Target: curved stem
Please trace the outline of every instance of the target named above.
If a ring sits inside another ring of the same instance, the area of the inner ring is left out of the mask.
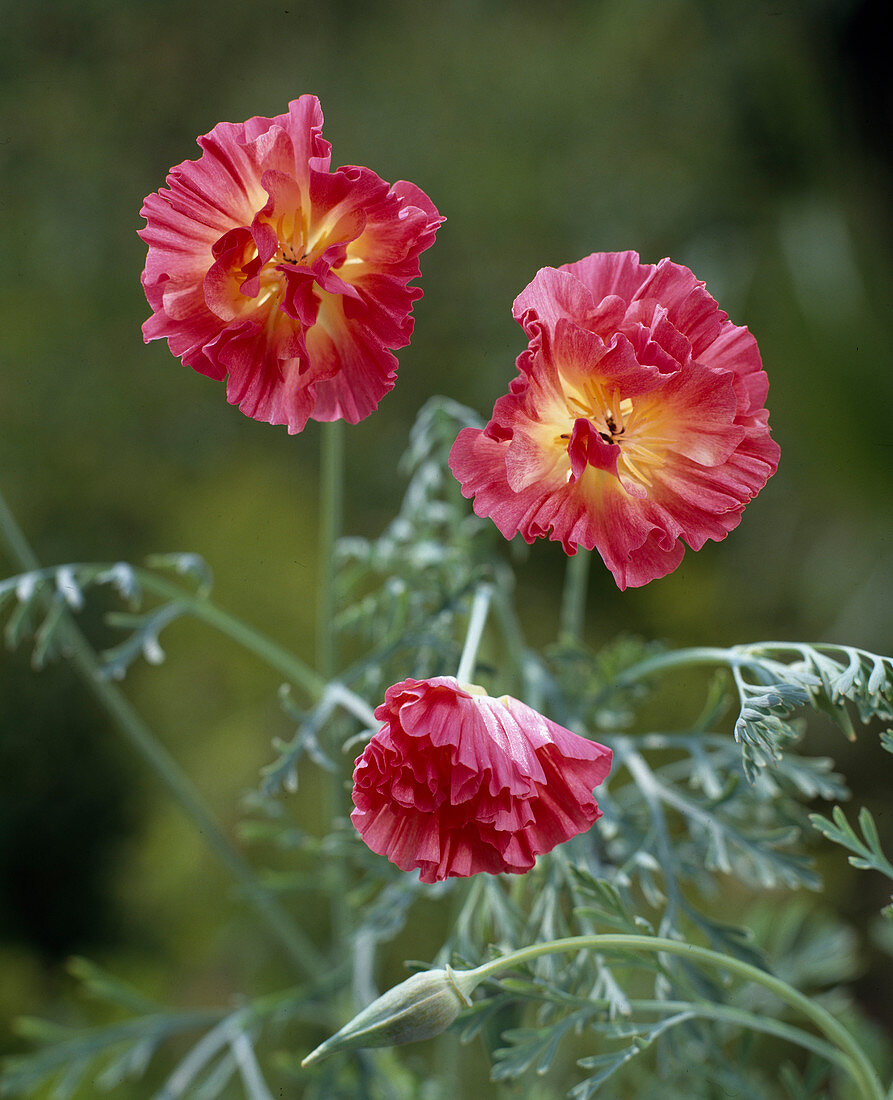
[[[852,1036],[834,1017],[818,1004],[778,978],[744,961],[703,947],[665,938],[622,934],[596,934],[564,938],[529,946],[486,963],[464,974],[476,983],[500,971],[552,952],[585,950],[658,953],[672,954],[732,973],[766,988],[781,1000],[802,1013],[841,1051],[846,1060],[846,1067],[859,1088],[861,1100],[884,1100],[883,1089],[875,1071],[864,1052]]]
[[[116,728],[150,766],[210,847],[240,885],[245,894],[297,963],[314,976],[323,970],[324,963],[316,947],[290,919],[275,895],[259,882],[251,866],[231,843],[213,814],[185,772],[144,722],[123,693],[105,677],[90,644],[67,612],[63,612],[62,630],[67,655],[88,688],[112,719]],[[0,528],[17,567],[27,571],[40,570],[40,563],[0,494]]]
[[[301,687],[314,702],[321,700],[327,689],[326,681],[311,668],[278,643],[241,619],[226,611],[207,597],[189,591],[177,583],[145,567],[128,565],[140,588],[187,610],[190,614],[228,636],[281,673],[296,686]],[[80,563],[66,563],[65,567],[74,570],[88,569],[99,574],[112,572],[119,563],[102,562]],[[50,566],[26,571],[22,574],[37,574],[46,579],[53,579],[60,567]]]
[[[732,1006],[705,1002],[694,1002],[679,1000],[663,1000],[633,999],[627,1002],[630,1015],[651,1014],[667,1015],[685,1012],[689,1018],[696,1017],[768,1034],[802,1047],[849,1072],[850,1060],[841,1050],[826,1041],[811,1034],[794,1025]],[[607,999],[584,998],[580,997],[573,1001],[581,1007],[611,1009],[613,1003]]]
[[[864,658],[874,659],[876,655],[856,647],[842,646],[831,643],[805,643],[774,641],[767,641],[725,648],[713,647],[695,647],[658,654],[634,665],[622,672],[611,686],[626,686],[656,673],[678,666],[721,665],[735,669],[748,668],[757,669],[773,663],[762,654],[783,652],[796,653],[806,657],[809,650],[844,652],[855,653]]]
[[[562,639],[581,645],[583,641],[588,581],[591,553],[578,545],[576,554],[567,560],[559,617],[559,634]]]
[[[627,687],[656,674],[672,668],[683,666],[692,667],[718,665],[732,668],[749,667],[758,667],[761,662],[755,658],[746,656],[738,648],[702,647],[693,647],[659,654],[634,664],[622,672],[602,690],[596,700],[596,706],[616,690]]]
[[[325,679],[283,647],[245,622],[221,608],[206,598],[193,595],[176,584],[141,567],[134,567],[134,572],[143,588],[165,599],[175,601],[188,609],[190,613],[214,627],[257,655],[299,687],[303,688],[314,701],[321,699],[327,686]]]
[[[840,1049],[793,1025],[731,1006],[709,1003],[694,1003],[681,1001],[633,1000],[629,1002],[631,1012],[658,1012],[663,1014],[675,1012],[686,1012],[698,1017],[772,1035],[802,1047],[839,1066],[846,1071],[850,1072],[850,1060]],[[609,1007],[607,1000],[604,1007]]]
[[[655,655],[632,666],[619,675],[615,683],[624,686],[673,667],[706,665],[751,666],[759,662],[741,655],[731,648],[709,647],[694,647]]]
[[[472,605],[466,637],[456,676],[460,683],[470,683],[474,675],[477,653],[486,623],[493,592],[493,586],[489,584],[482,584],[476,590]]]

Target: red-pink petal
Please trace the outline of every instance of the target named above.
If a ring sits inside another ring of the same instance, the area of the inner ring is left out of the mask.
[[[689,340],[695,358],[715,339],[727,317],[707,291],[703,282],[697,279],[689,269],[664,258],[659,262],[634,296],[633,301],[655,301],[665,309],[670,322]]]
[[[628,303],[634,299],[638,290],[654,273],[656,265],[642,264],[637,253],[633,251],[614,253],[595,253],[576,262],[564,265],[559,270],[568,272],[585,286],[591,288],[595,297],[616,296]]]
[[[677,568],[687,546],[698,550],[707,539],[721,540],[739,523],[743,509],[776,470],[780,451],[770,436],[764,403],[767,385],[755,340],[747,330],[733,324],[690,270],[665,259],[656,265],[641,264],[636,253],[597,254],[558,269],[544,268],[514,302],[513,312],[530,341],[517,360],[518,373],[484,430],[467,429],[459,434],[450,455],[451,468],[479,516],[489,516],[508,539],[518,532],[530,543],[540,536],[560,541],[569,554],[579,546],[598,550],[621,588],[642,585]]]
[[[553,327],[563,318],[586,317],[593,313],[598,303],[593,300],[593,295],[582,282],[563,269],[545,268],[539,271],[533,282],[518,295],[513,304],[513,315],[527,331],[530,323],[534,318],[546,326]]]
[[[220,379],[228,374],[227,397],[247,415],[300,432],[308,418],[356,422],[369,414],[395,383],[397,361],[392,352],[408,343],[412,330],[412,305],[422,292],[408,283],[419,275],[419,254],[430,246],[443,219],[423,191],[403,180],[391,187],[368,168],[350,166],[330,171],[330,145],[321,137],[322,111],[314,96],[302,96],[277,118],[254,117],[243,123],[221,123],[198,141],[202,156],[171,169],[164,188],[146,199],[142,212],[148,224],[140,234],[149,247],[142,283],[154,316],[142,326],[145,340],[167,338],[171,351],[199,372]]]
[[[384,724],[355,762],[352,820],[368,846],[404,870],[419,869],[423,883],[484,872],[523,873],[532,867],[536,857],[589,828],[601,814],[592,792],[610,770],[611,752],[603,746],[575,735],[512,697],[491,698],[478,689],[466,689],[450,676],[420,681],[408,680],[389,688],[375,715]]]

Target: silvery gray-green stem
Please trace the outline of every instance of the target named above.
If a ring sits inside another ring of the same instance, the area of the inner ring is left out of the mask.
[[[493,586],[489,584],[482,584],[475,590],[465,641],[456,676],[459,683],[471,683],[474,675],[477,654],[488,614],[493,592]]]
[[[849,1032],[823,1007],[778,978],[739,959],[696,945],[660,937],[619,934],[594,934],[564,938],[532,945],[490,961],[470,971],[455,971],[455,979],[467,991],[486,978],[510,967],[525,963],[537,957],[554,952],[589,950],[672,954],[722,970],[763,986],[785,1003],[796,1009],[809,1019],[842,1054],[844,1060],[836,1059],[847,1070],[859,1089],[860,1100],[884,1100],[884,1091],[877,1075],[865,1053]]]
[[[701,1002],[635,999],[628,1002],[631,1012],[707,1019],[772,1035],[803,1047],[840,1067],[858,1084],[860,1100],[883,1100],[882,1086],[866,1056],[850,1034],[828,1012],[788,985],[759,968],[709,949],[669,939],[632,935],[590,934],[538,943],[492,960],[472,970],[436,969],[416,974],[386,992],[304,1059],[305,1066],[336,1053],[367,1046],[396,1045],[429,1037],[444,1031],[457,1017],[475,988],[485,979],[537,957],[560,951],[643,952],[678,955],[731,973],[769,989],[776,997],[802,1012],[827,1036],[821,1039],[792,1024],[730,1005]],[[610,1002],[581,999],[580,1003],[608,1010]]]
[[[759,663],[735,649],[714,647],[693,647],[664,653],[659,653],[640,662],[623,671],[617,678],[613,686],[625,686],[671,668],[685,666],[719,665],[748,667]]]

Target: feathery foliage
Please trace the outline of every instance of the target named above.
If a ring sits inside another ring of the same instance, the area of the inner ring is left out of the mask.
[[[893,876],[872,818],[863,808],[857,834],[837,804],[850,793],[830,758],[809,756],[805,716],[828,714],[850,738],[859,722],[893,719],[893,661],[852,647],[771,642],[710,650],[666,651],[625,636],[605,643],[596,653],[568,639],[537,653],[525,641],[513,606],[514,578],[488,525],[471,514],[445,464],[456,431],[477,418],[451,401],[434,400],[421,411],[403,466],[409,482],[398,515],[377,539],[343,538],[338,547],[338,626],[342,646],[360,654],[332,683],[323,683],[284,650],[212,604],[210,571],[195,555],[169,555],[140,566],[76,563],[26,572],[0,583],[7,645],[30,645],[35,669],[68,654],[69,625],[98,589],[109,590],[124,606],[107,614],[107,625],[125,636],[98,654],[104,676],[120,679],[140,657],[156,665],[163,657],[159,636],[187,614],[232,635],[286,676],[279,700],[296,733],[274,743],[274,755],[247,801],[242,836],[279,865],[263,878],[296,922],[308,898],[339,907],[343,939],[327,945],[335,961],[305,986],[272,995],[249,989],[238,1006],[196,1010],[158,1006],[89,964],[77,962],[73,973],[104,1010],[105,1022],[72,1027],[27,1020],[21,1029],[36,1049],[8,1058],[0,1076],[0,1094],[68,1100],[85,1080],[102,1093],[157,1066],[158,1098],[270,1097],[269,1073],[285,1074],[310,1097],[418,1096],[417,1063],[360,1051],[306,1070],[287,1052],[314,1020],[328,1025],[332,996],[360,1004],[376,997],[380,960],[401,953],[400,940],[421,912],[448,914],[436,963],[472,966],[526,945],[607,931],[699,943],[767,972],[791,974],[823,995],[854,977],[857,960],[842,927],[803,917],[800,938],[776,937],[774,958],[746,927],[762,891],[817,890],[822,883],[811,859],[813,829],[849,851],[853,866]],[[377,726],[372,710],[389,682],[455,670],[476,591],[491,585],[495,612],[477,674],[495,690],[510,689],[556,720],[613,748],[615,767],[598,794],[604,816],[595,828],[549,853],[525,876],[485,876],[425,886],[368,850],[345,819],[344,767]],[[491,979],[455,1027],[463,1042],[482,1042],[492,1051],[493,1081],[563,1080],[573,1100],[587,1100],[622,1081],[637,1089],[658,1057],[666,1081],[684,1081],[685,1096],[708,1097],[723,1087],[737,1095],[807,1097],[843,1078],[845,1068],[829,1043],[799,1026],[786,1007],[686,960],[661,954],[580,951],[571,957],[543,955],[512,974]],[[642,722],[664,678],[683,665],[714,665],[699,718],[686,729],[652,729]],[[338,787],[339,804],[315,832],[297,826],[292,805],[311,775]],[[779,1039],[808,1052],[778,1075],[767,1072]],[[799,963],[808,952],[834,956],[839,965],[809,973]],[[808,811],[816,799],[835,803],[830,819]],[[732,907],[714,904],[731,885],[739,901]]]

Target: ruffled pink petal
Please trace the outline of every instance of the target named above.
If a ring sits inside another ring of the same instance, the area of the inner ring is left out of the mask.
[[[407,284],[419,275],[419,254],[431,245],[442,218],[423,191],[403,180],[391,187],[370,169],[351,166],[330,171],[330,145],[321,137],[322,113],[315,96],[303,96],[289,105],[288,113],[272,119],[256,117],[242,123],[221,123],[199,140],[202,156],[171,169],[166,187],[146,199],[142,212],[148,223],[140,234],[149,247],[142,283],[154,316],[142,327],[145,340],[167,338],[171,351],[194,369],[218,379],[228,376],[227,398],[249,416],[300,431],[308,418],[356,422],[369,414],[395,383],[397,361],[392,352],[408,343],[412,330],[411,306],[422,292]]]
[[[180,214],[218,233],[235,226],[250,224],[253,214],[265,198],[260,181],[263,168],[255,148],[243,140],[243,127],[221,122],[208,134],[197,139],[203,155],[196,161],[185,161],[171,169],[166,181],[169,189],[157,192]]]
[[[570,319],[580,322],[594,313],[603,296],[595,300],[591,291],[571,273],[561,269],[542,268],[528,287],[516,297],[512,309],[514,318],[529,332],[531,322],[535,320],[547,327],[554,328],[560,319]]]
[[[542,536],[560,541],[570,555],[580,546],[597,549],[621,588],[642,585],[677,568],[687,547],[697,550],[709,539],[721,540],[740,522],[742,510],[776,470],[780,451],[770,436],[764,403],[768,385],[753,336],[731,322],[691,271],[668,260],[643,265],[635,252],[593,255],[559,268],[543,268],[514,302],[513,312],[528,337],[528,347],[517,357],[518,372],[484,430],[466,429],[458,435],[449,463],[478,516],[489,516],[507,539],[519,532],[529,543]]]
[[[666,378],[662,386],[653,393],[653,401],[660,404],[660,413],[665,420],[671,421],[674,436],[671,455],[666,458],[666,466],[671,469],[677,456],[683,456],[705,466],[716,467],[725,462],[742,442],[746,433],[744,428],[736,422],[737,404],[732,375],[727,372],[713,370],[690,361]]]
[[[408,286],[401,279],[386,273],[369,272],[356,278],[352,284],[357,293],[342,302],[345,317],[349,323],[361,323],[374,332],[385,347],[398,349],[408,344],[414,327],[414,322],[411,312],[412,304],[423,295],[420,288]]]
[[[607,443],[589,420],[579,417],[574,423],[567,450],[574,479],[579,480],[589,466],[608,473],[616,477],[620,452],[618,446]]]
[[[551,471],[548,481],[534,482],[518,492],[509,486],[506,469],[507,442],[493,439],[483,430],[468,428],[460,432],[450,451],[449,460],[450,469],[460,483],[463,496],[473,499],[473,510],[478,516],[491,518],[504,537],[509,539],[519,532],[529,544],[548,534],[561,515],[564,520],[562,528],[569,537],[562,540],[568,553],[575,553],[574,535],[590,531],[583,507],[574,518],[568,517],[566,478]]]
[[[739,407],[739,415],[743,417],[763,410],[769,386],[768,378],[764,371],[756,340],[746,327],[739,327],[726,320],[715,340],[700,355],[701,361],[710,366],[731,372],[735,377],[735,386]]]
[[[633,345],[624,333],[616,333],[607,344],[599,337],[562,318],[556,325],[553,338],[541,340],[541,355],[531,363],[527,373],[535,379],[545,372],[562,381],[553,383],[553,389],[564,394],[567,383],[582,389],[592,383],[618,390],[625,398],[636,397],[660,387],[664,382],[660,368],[640,363]]]
[[[629,587],[641,587],[653,580],[662,578],[672,572],[680,565],[684,555],[685,548],[681,541],[669,541],[665,533],[656,528],[648,534],[643,544],[634,549],[627,549],[624,557],[617,556],[609,566],[619,589],[623,591]]]
[[[310,330],[307,337],[308,355],[318,371],[319,381],[315,383],[312,419],[319,421],[345,420],[349,423],[357,423],[376,409],[383,396],[392,389],[396,381],[397,359],[380,340],[378,332],[359,320],[352,320],[348,315],[348,307],[344,299],[330,299],[320,311],[319,323]]]
[[[418,867],[423,883],[478,873],[523,873],[531,868],[536,857],[589,827],[601,814],[591,790],[607,776],[611,761],[610,750],[569,732],[510,696],[492,700],[478,689],[467,691],[452,677],[440,677],[425,681],[408,680],[389,688],[376,716],[385,723],[355,763],[352,820],[368,846],[406,871]]]
[[[541,493],[544,485],[551,484],[557,489],[567,482],[567,461],[559,448],[542,446],[542,442],[526,431],[526,424],[520,423],[509,439],[500,442],[505,444],[503,449],[504,477],[510,490],[517,495],[532,487]]]
[[[615,253],[595,253],[576,262],[564,265],[559,270],[566,271],[592,291],[594,297],[599,300],[609,295],[618,297],[627,303],[635,299],[637,292],[655,272],[656,265],[641,263],[639,256],[634,250]]]
[[[312,171],[325,172],[330,171],[331,151],[330,143],[322,137],[323,113],[318,98],[312,95],[306,94],[290,102],[286,116],[280,116],[276,121],[281,123],[288,134],[293,148],[296,179],[303,183]],[[253,122],[260,128],[266,120],[256,118]]]
[[[359,177],[353,187],[356,192],[361,181],[368,190],[364,210],[364,227],[349,251],[351,258],[358,262],[364,271],[379,271],[409,279],[418,276],[418,255],[433,242],[436,229],[444,220],[436,211],[426,197],[418,198],[422,193],[408,184],[390,187],[367,169],[340,169],[340,171],[356,173]]]
[[[633,346],[637,361],[643,365],[653,365],[663,373],[673,373],[691,359],[692,349],[690,342],[669,319],[665,308],[653,302],[634,302],[627,310],[622,323],[622,330]]]
[[[665,259],[658,263],[633,296],[633,301],[652,300],[664,308],[670,321],[689,341],[695,358],[716,339],[727,316],[707,291],[704,283],[696,278],[688,268]]]

